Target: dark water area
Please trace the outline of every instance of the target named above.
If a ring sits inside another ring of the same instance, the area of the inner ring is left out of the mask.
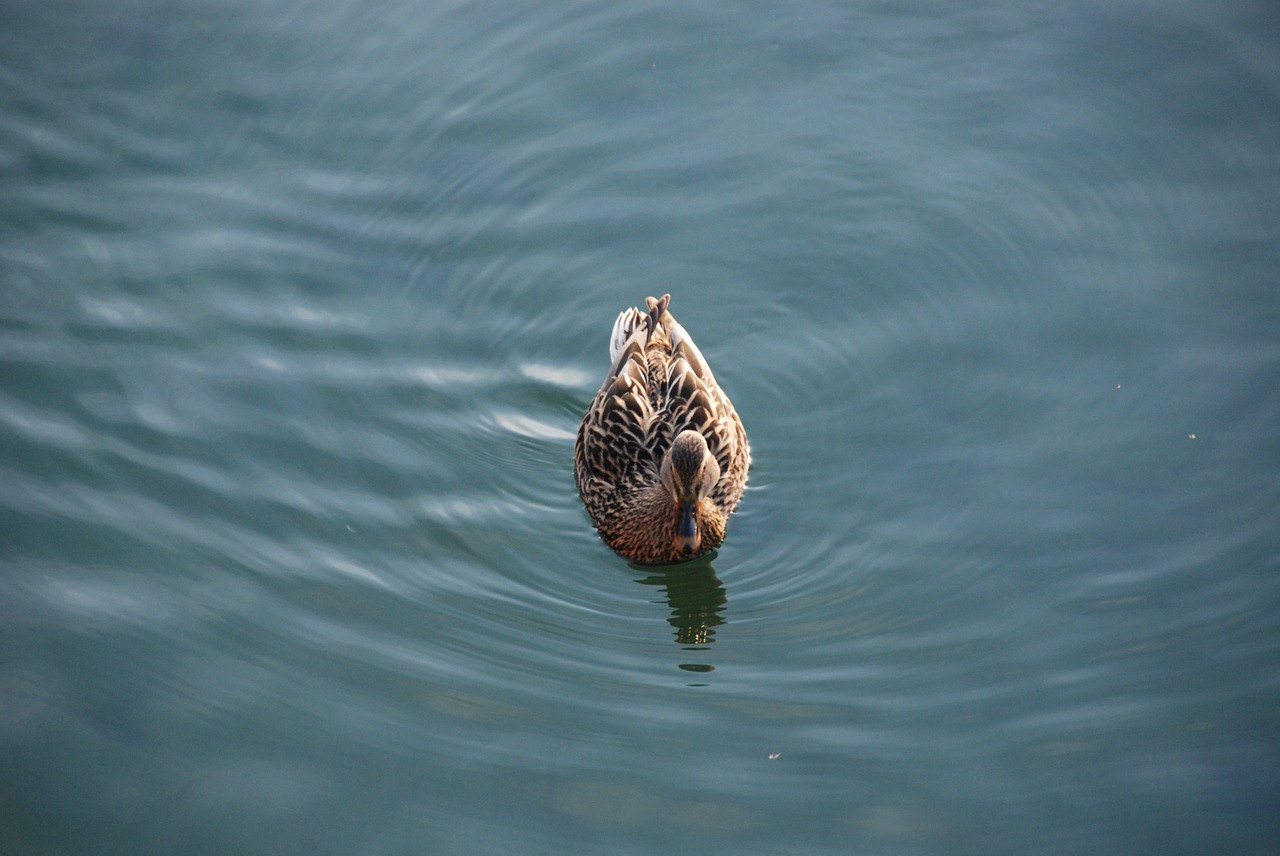
[[[1272,854],[1280,850],[1280,17],[1270,3],[705,4],[180,3],[9,2],[0,16],[0,851],[24,854],[253,853]],[[573,489],[572,436],[608,365],[608,333],[619,310],[665,291],[732,398],[752,439],[752,477],[724,544],[712,558],[670,568],[633,567],[600,544]]]

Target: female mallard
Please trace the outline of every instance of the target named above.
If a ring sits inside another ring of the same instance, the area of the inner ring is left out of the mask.
[[[750,456],[745,431],[737,413],[686,330],[667,311],[670,294],[658,299],[647,297],[648,313],[632,307],[620,313],[613,327],[610,343],[611,366],[579,428],[575,445],[575,474],[580,495],[602,539],[615,551],[637,562],[655,564],[685,561],[719,546],[724,537],[727,519],[739,501],[747,479]]]

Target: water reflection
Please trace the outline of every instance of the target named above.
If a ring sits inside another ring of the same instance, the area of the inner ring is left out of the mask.
[[[716,575],[708,558],[690,563],[660,568],[645,568],[647,575],[637,580],[640,584],[661,587],[672,612],[667,621],[674,627],[677,644],[690,651],[707,651],[715,636],[715,628],[725,623],[724,612],[727,596],[723,585]],[[689,663],[679,665],[682,669],[698,672],[714,671],[714,665]]]

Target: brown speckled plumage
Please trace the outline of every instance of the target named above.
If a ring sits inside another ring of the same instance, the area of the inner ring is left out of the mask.
[[[634,308],[620,312],[611,337],[611,367],[580,425],[575,445],[575,474],[580,495],[602,539],[615,551],[635,561],[650,564],[684,561],[713,549],[723,541],[727,520],[745,488],[750,459],[746,434],[737,413],[689,335],[667,310],[670,295],[647,299],[647,313]]]

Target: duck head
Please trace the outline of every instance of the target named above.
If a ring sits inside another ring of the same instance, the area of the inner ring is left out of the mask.
[[[719,464],[710,451],[705,436],[693,430],[686,430],[678,434],[664,457],[660,470],[661,481],[672,497],[675,523],[675,551],[678,556],[689,558],[699,554],[702,538],[702,517],[701,502],[710,495],[720,478],[721,472]]]

